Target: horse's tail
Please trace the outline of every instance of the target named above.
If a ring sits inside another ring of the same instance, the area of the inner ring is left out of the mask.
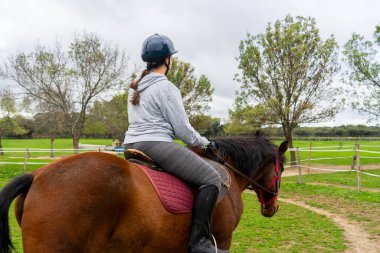
[[[33,175],[29,174],[25,174],[17,177],[4,187],[0,192],[0,249],[0,253],[10,253],[12,248],[14,248],[10,238],[9,228],[8,217],[9,208],[12,202],[19,194],[24,193],[28,191],[34,179]]]

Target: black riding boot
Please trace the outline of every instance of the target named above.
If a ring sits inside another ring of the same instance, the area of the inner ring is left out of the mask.
[[[189,253],[229,253],[229,251],[220,250],[216,250],[209,239],[211,238],[211,233],[210,220],[212,212],[218,197],[219,192],[217,187],[213,185],[209,185],[200,189],[198,194],[193,212],[193,216],[192,233],[190,238],[189,249]]]

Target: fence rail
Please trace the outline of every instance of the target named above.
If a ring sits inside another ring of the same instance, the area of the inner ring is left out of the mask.
[[[286,167],[294,167],[298,168],[299,176],[298,183],[302,185],[302,168],[307,169],[309,175],[310,170],[315,170],[335,172],[355,172],[357,179],[358,191],[362,190],[361,189],[361,174],[363,174],[374,177],[380,177],[380,175],[375,174],[367,172],[363,172],[361,169],[360,159],[380,159],[380,156],[361,156],[360,153],[375,154],[380,154],[380,151],[369,150],[365,149],[360,149],[358,144],[354,144],[353,149],[342,149],[343,146],[345,148],[350,147],[349,145],[333,146],[315,147],[312,148],[310,141],[309,148],[299,148],[299,147],[288,149],[288,151],[292,151],[296,152],[298,164]],[[351,169],[347,170],[323,168],[311,167],[311,161],[325,160],[340,159],[348,159],[348,158],[352,159],[351,165]],[[326,157],[312,158],[312,152],[350,152],[354,155],[350,156],[330,157]],[[300,152],[308,152],[308,159],[300,159]],[[370,145],[362,145],[362,147],[371,148],[376,148],[380,147],[380,146]],[[307,162],[308,166],[301,165],[301,162]],[[340,149],[331,149],[337,147]]]
[[[302,183],[302,169],[307,169],[309,174],[310,170],[315,170],[335,172],[353,172],[357,173],[358,188],[359,192],[361,188],[361,174],[380,178],[380,175],[362,171],[360,165],[360,159],[380,159],[380,156],[360,156],[360,153],[376,154],[380,154],[380,151],[376,151],[364,149],[359,149],[359,145],[355,144],[354,146],[346,145],[337,146],[311,147],[311,142],[308,148],[299,148],[299,147],[288,149],[288,151],[295,151],[297,155],[297,164],[290,166],[285,166],[286,168],[295,167],[299,169],[299,183]],[[11,153],[24,153],[24,156],[13,157],[7,159],[17,159],[24,158],[23,162],[0,161],[0,165],[5,164],[24,165],[24,172],[26,171],[27,165],[45,165],[50,162],[34,162],[28,161],[32,153],[47,153],[51,154],[68,153],[76,153],[94,151],[111,153],[117,155],[123,153],[122,149],[116,150],[112,150],[106,147],[98,147],[79,149],[60,149],[38,148],[30,148],[2,148],[0,151]],[[311,161],[326,160],[333,160],[336,159],[351,159],[352,161],[350,170],[346,170],[325,168],[320,168],[311,166]],[[351,152],[352,156],[324,157],[312,158],[312,152]],[[309,152],[308,159],[300,159],[300,152]],[[362,145],[362,147],[369,147],[376,148],[380,146],[370,145]],[[307,162],[307,166],[303,165],[304,162]],[[353,147],[353,149],[346,149],[349,147]]]

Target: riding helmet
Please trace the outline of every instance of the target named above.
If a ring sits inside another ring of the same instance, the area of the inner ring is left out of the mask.
[[[146,62],[150,62],[170,56],[178,52],[175,50],[174,45],[170,38],[164,35],[157,34],[157,33],[147,38],[143,43],[142,51],[141,56],[143,61]]]

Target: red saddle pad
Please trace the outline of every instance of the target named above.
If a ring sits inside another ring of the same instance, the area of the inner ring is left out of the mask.
[[[137,164],[137,166],[143,170],[147,176],[154,187],[163,205],[169,212],[174,213],[186,213],[191,212],[194,202],[194,197],[188,186],[181,180],[174,176],[166,172],[159,171],[153,170],[145,166]]]

